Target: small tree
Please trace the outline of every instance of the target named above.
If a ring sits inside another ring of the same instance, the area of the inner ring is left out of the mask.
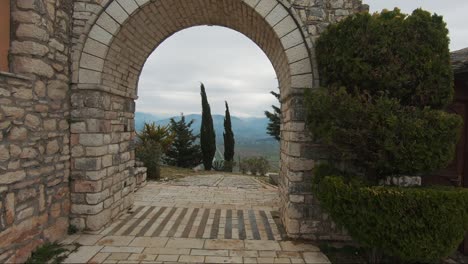
[[[417,9],[409,17],[396,9],[372,15],[365,13],[349,17],[327,29],[317,41],[317,49],[319,69],[323,83],[328,88],[307,93],[305,103],[307,107],[307,125],[315,139],[329,146],[331,157],[336,160],[346,160],[375,181],[393,175],[416,175],[430,172],[445,166],[453,159],[456,144],[462,123],[458,115],[444,113],[444,107],[451,101],[453,92],[452,72],[449,60],[447,29],[442,17]]]
[[[227,171],[232,172],[234,163],[234,149],[235,143],[234,134],[232,130],[231,119],[228,104],[229,103],[225,102],[226,109],[224,123],[224,130],[225,130],[223,135],[224,139],[224,167],[225,171]]]
[[[162,152],[166,151],[171,144],[174,138],[168,126],[158,126],[154,123],[145,123],[142,131],[136,133],[137,137],[135,152],[136,157],[141,161],[142,161],[147,169],[147,174],[149,179],[160,179],[160,161]]]
[[[265,116],[269,119],[269,123],[267,127],[267,134],[271,135],[273,137],[278,141],[280,141],[280,134],[281,114],[281,109],[278,107],[272,104],[273,112],[265,111]],[[270,93],[274,96],[279,100],[280,98],[280,94],[272,91]]]
[[[198,135],[194,135],[191,127],[194,121],[194,120],[187,123],[183,114],[181,114],[180,120],[175,122],[174,118],[170,118],[170,127],[172,132],[174,136],[174,140],[168,149],[165,156],[164,161],[169,165],[186,168],[191,168],[196,166],[200,164],[201,160],[201,150],[199,145],[195,143],[198,138]]]
[[[202,111],[202,117],[200,137],[201,148],[202,152],[203,162],[205,170],[211,170],[212,166],[212,162],[216,151],[216,137],[214,129],[210,106],[208,102],[207,97],[203,83],[201,85]]]

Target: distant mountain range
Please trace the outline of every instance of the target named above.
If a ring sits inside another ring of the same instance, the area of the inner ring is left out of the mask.
[[[244,118],[232,116],[231,117],[232,126],[235,137],[237,143],[254,143],[260,141],[271,141],[276,142],[276,140],[266,133],[266,128],[269,120],[265,117],[254,117]],[[136,112],[135,117],[135,127],[137,131],[141,130],[143,127],[145,122],[154,122],[159,125],[166,125],[170,123],[170,118],[166,118],[162,119],[155,115],[147,113]],[[223,141],[224,123],[224,115],[212,115],[217,140],[219,143]],[[201,114],[191,114],[185,116],[186,121],[194,120],[192,127],[194,134],[198,134],[200,130],[201,120]],[[180,116],[173,117],[176,121],[180,120]]]

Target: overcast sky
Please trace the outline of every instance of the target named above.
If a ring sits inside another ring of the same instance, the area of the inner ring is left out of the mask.
[[[161,44],[148,59],[140,77],[137,106],[137,111],[151,113],[164,117],[174,116],[182,112],[186,114],[197,113],[201,112],[200,81],[205,84],[209,101],[214,114],[224,114],[224,101],[227,100],[230,106],[232,115],[247,117],[252,116],[263,116],[264,110],[269,109],[271,104],[275,104],[275,98],[268,93],[272,90],[277,91],[278,84],[274,70],[269,60],[260,48],[248,38],[237,32],[226,28],[201,26],[187,29],[176,33]],[[364,0],[364,3],[369,4],[371,12],[387,9],[393,9],[396,5],[406,14],[419,7],[443,15],[450,31],[451,45],[451,50],[457,50],[468,46],[468,0]]]

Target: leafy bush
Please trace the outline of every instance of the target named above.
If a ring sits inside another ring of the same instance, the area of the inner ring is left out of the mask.
[[[147,167],[147,173],[148,179],[153,179],[155,180],[160,178],[160,163],[161,159],[162,151],[166,151],[170,146],[174,138],[173,134],[171,132],[169,127],[156,126],[154,122],[150,124],[145,123],[143,128],[141,132],[137,132],[137,139],[135,151],[136,158],[144,163],[145,167]]]
[[[349,92],[357,91],[362,94],[373,96],[382,91],[387,92],[390,98],[400,98],[402,105],[441,107],[445,106],[451,102],[453,94],[453,73],[450,63],[450,59],[448,31],[442,17],[422,10],[418,9],[408,16],[396,9],[372,15],[365,13],[358,14],[351,16],[336,24],[330,25],[317,41],[316,50],[320,76],[324,86],[346,86]]]
[[[159,143],[154,141],[147,141],[143,144],[138,144],[135,151],[137,159],[143,162],[145,167],[147,168],[147,175],[148,179],[156,180],[160,179],[160,175],[161,153],[161,147]]]
[[[263,157],[250,157],[252,158],[247,158],[243,159],[240,165],[240,168],[243,174],[249,172],[253,175],[255,175],[259,174],[263,176],[266,174],[269,168],[269,163],[267,159]]]
[[[330,147],[330,153],[335,159],[346,160],[363,171],[366,175],[383,177],[390,175],[411,175],[432,171],[446,166],[453,160],[457,141],[462,124],[461,118],[457,115],[427,108],[419,108],[401,105],[399,100],[390,98],[385,95],[376,96],[370,100],[367,96],[353,95],[342,88],[337,90],[330,88],[307,93],[306,98],[308,127],[318,141]]]
[[[454,251],[463,239],[468,227],[468,190],[451,188],[410,188],[377,186],[371,187],[361,184],[357,181],[346,184],[342,177],[317,175],[317,178],[321,178],[319,186],[315,185],[317,195],[323,207],[337,223],[345,227],[351,235],[367,248],[376,248],[387,254],[398,257],[403,261],[416,262],[432,262],[448,256]]]
[[[214,162],[213,160],[212,168],[216,171],[224,171],[225,167],[225,161],[223,160],[215,160]]]

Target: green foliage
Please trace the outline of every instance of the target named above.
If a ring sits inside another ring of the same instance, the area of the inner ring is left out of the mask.
[[[143,144],[149,141],[153,141],[159,143],[160,147],[161,147],[162,151],[166,151],[171,145],[173,141],[175,136],[171,130],[171,126],[160,126],[155,124],[155,122],[150,123],[145,123],[143,128],[140,132],[136,132],[137,137],[139,141]]]
[[[418,9],[408,16],[396,9],[392,11],[384,11],[380,14],[371,15],[367,13],[362,13],[351,16],[336,24],[330,25],[317,41],[316,51],[320,75],[324,86],[345,86],[349,92],[357,92],[373,96],[383,91],[388,93],[389,97],[400,99],[403,105],[441,107],[445,106],[451,102],[453,94],[453,73],[450,63],[450,59],[448,31],[442,17],[422,10]]]
[[[142,161],[147,169],[147,175],[148,179],[155,180],[160,179],[160,172],[161,158],[162,154],[161,147],[159,143],[154,141],[148,141],[143,144],[137,144],[135,151],[136,156],[138,160]]]
[[[62,262],[66,257],[65,253],[70,252],[70,250],[66,249],[61,245],[56,242],[52,243],[47,242],[41,246],[36,249],[31,255],[25,263],[28,264],[41,264],[46,263],[57,264]]]
[[[223,160],[215,160],[214,162],[213,160],[212,168],[216,171],[224,171],[225,169],[225,161]]]
[[[224,170],[230,172],[232,172],[233,166],[232,168],[234,156],[235,153],[234,150],[235,143],[234,134],[232,130],[231,119],[229,109],[227,102],[225,102],[226,109],[224,123],[224,135],[223,133],[224,141],[224,160],[226,161],[224,164]]]
[[[170,128],[172,132],[173,137],[173,141],[167,150],[165,154],[164,160],[166,164],[179,167],[188,168],[192,168],[200,164],[201,160],[201,151],[200,147],[196,142],[198,135],[194,135],[191,127],[194,121],[194,119],[187,123],[183,114],[182,113],[180,120],[176,122],[172,117],[170,120]]]
[[[272,104],[273,112],[265,111],[265,115],[269,120],[269,122],[267,128],[267,134],[271,135],[273,137],[277,140],[280,141],[280,132],[281,116],[281,112],[280,108]],[[270,93],[274,96],[279,100],[280,98],[280,94],[272,91]]]
[[[213,124],[213,121],[209,104],[207,98],[204,85],[201,84],[202,111],[202,116],[200,138],[201,148],[202,152],[203,162],[205,170],[211,170],[212,166],[212,162],[216,151],[216,137]]]
[[[147,173],[148,179],[153,179],[155,180],[160,178],[160,164],[162,152],[163,151],[167,150],[172,143],[174,136],[168,126],[165,127],[157,126],[154,122],[149,124],[145,123],[143,128],[141,132],[137,132],[137,139],[135,151],[136,158],[144,163],[145,167],[147,167]]]
[[[244,158],[241,163],[240,165],[240,169],[242,173],[247,174],[245,173],[249,172],[253,175],[255,175],[259,174],[263,176],[268,172],[269,167],[269,163],[267,159],[263,157],[252,157],[248,158]]]
[[[468,227],[468,190],[452,188],[410,188],[377,186],[371,187],[356,182],[346,183],[342,177],[333,175],[327,176],[320,175],[321,180],[319,185],[315,187],[322,207],[330,214],[334,221],[346,228],[352,237],[359,241],[362,245],[370,249],[375,248],[386,254],[397,257],[404,261],[411,262],[433,262],[449,256],[457,247],[463,239]]]
[[[367,175],[384,177],[388,175],[411,175],[433,171],[446,166],[453,160],[457,141],[462,124],[461,118],[457,115],[427,108],[419,108],[401,105],[397,99],[392,99],[385,95],[376,96],[370,100],[367,96],[353,95],[342,88],[337,90],[329,88],[307,93],[306,98],[308,127],[312,132],[316,140],[327,145],[333,158],[340,160],[347,160]]]

